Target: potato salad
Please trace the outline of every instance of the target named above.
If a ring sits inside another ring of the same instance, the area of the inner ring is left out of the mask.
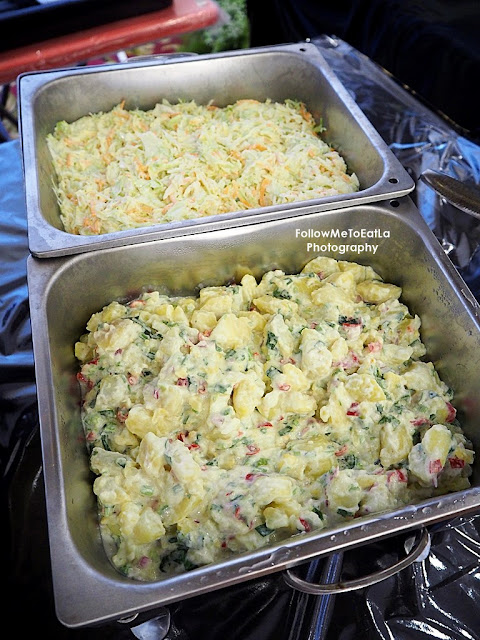
[[[426,357],[418,319],[400,300],[401,288],[384,282],[371,267],[321,256],[312,259],[299,273],[289,275],[280,270],[269,270],[259,281],[247,272],[238,283],[200,288],[198,295],[177,297],[150,290],[126,302],[115,301],[93,315],[74,349],[81,366],[78,376],[82,391],[82,416],[99,510],[102,535],[114,566],[125,575],[138,580],[156,580],[166,575],[186,571],[293,536],[347,523],[360,516],[388,511],[434,496],[468,487],[474,453],[457,420],[451,392]]]

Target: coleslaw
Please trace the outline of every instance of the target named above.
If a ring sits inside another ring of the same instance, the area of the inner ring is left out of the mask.
[[[57,178],[54,188],[60,208],[62,222],[67,233],[82,235],[96,235],[152,225],[210,216],[358,191],[359,183],[356,174],[349,173],[344,158],[320,137],[323,128],[301,102],[287,99],[284,103],[244,99],[222,108],[212,105],[199,105],[194,101],[171,103],[165,99],[150,110],[126,110],[123,102],[109,111],[87,115],[71,123],[59,121],[47,140]]]

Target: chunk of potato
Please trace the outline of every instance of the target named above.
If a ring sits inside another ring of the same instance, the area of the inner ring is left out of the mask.
[[[373,375],[365,373],[355,373],[350,375],[345,384],[345,388],[355,401],[360,402],[364,401],[375,402],[380,402],[385,400],[385,393],[375,379]]]
[[[413,445],[412,439],[412,435],[409,428],[402,424],[397,424],[387,423],[383,425],[380,437],[381,448],[380,453],[380,460],[383,467],[388,468],[406,459]]]
[[[398,299],[402,293],[402,289],[396,285],[383,283],[376,281],[365,281],[357,284],[356,290],[365,302],[376,304],[380,304],[392,299]]]

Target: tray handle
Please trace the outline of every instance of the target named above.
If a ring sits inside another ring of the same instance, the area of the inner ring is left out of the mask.
[[[283,577],[287,585],[301,592],[316,595],[337,594],[364,588],[379,582],[398,573],[414,562],[423,560],[429,553],[431,541],[429,532],[426,528],[422,528],[418,542],[413,541],[413,545],[408,551],[407,546],[411,539],[408,540],[404,543],[407,551],[407,556],[391,566],[363,577],[344,582],[340,581],[335,583],[327,584],[312,583],[300,578],[290,569],[285,570]]]

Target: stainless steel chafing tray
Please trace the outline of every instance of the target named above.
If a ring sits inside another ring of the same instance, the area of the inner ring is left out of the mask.
[[[475,462],[471,488],[392,512],[356,519],[339,528],[301,534],[277,544],[155,583],[138,583],[121,576],[108,561],[100,540],[96,508],[79,410],[79,391],[75,377],[77,369],[73,348],[91,314],[113,300],[151,286],[173,294],[193,294],[201,284],[224,284],[248,268],[258,277],[273,267],[296,273],[318,253],[371,265],[388,281],[403,286],[403,301],[423,319],[422,334],[428,354],[446,383],[456,390],[455,402],[463,427],[478,452],[480,448],[480,378],[477,371],[480,354],[480,326],[478,306],[408,196],[382,204],[373,203],[292,218],[118,247],[52,259],[28,258],[28,278],[44,465],[48,521],[57,616],[64,625],[72,627],[91,625],[152,609],[164,604],[291,567],[315,557],[468,513],[480,508],[480,473]],[[347,232],[346,245],[379,245],[375,253],[371,249],[360,254],[351,249],[341,254],[341,239],[319,240],[311,237],[322,231]],[[375,238],[362,238],[365,232],[374,233]],[[311,247],[309,242],[325,246]]]
[[[349,206],[408,194],[414,187],[413,181],[352,99],[313,44],[301,43],[174,59],[140,60],[123,64],[29,73],[20,76],[18,82],[20,133],[25,181],[30,252],[39,257],[73,254],[85,251],[199,232],[303,215],[309,212]],[[200,105],[212,102],[220,107],[244,98],[279,101],[289,98],[301,100],[326,129],[322,137],[342,154],[350,170],[357,174],[361,185],[358,192],[272,207],[266,207],[94,236],[83,236],[66,233],[62,227],[59,208],[52,186],[56,178],[45,138],[60,120],[72,121],[90,113],[109,110],[124,99],[126,108],[149,109],[164,98],[172,102],[195,99]]]

